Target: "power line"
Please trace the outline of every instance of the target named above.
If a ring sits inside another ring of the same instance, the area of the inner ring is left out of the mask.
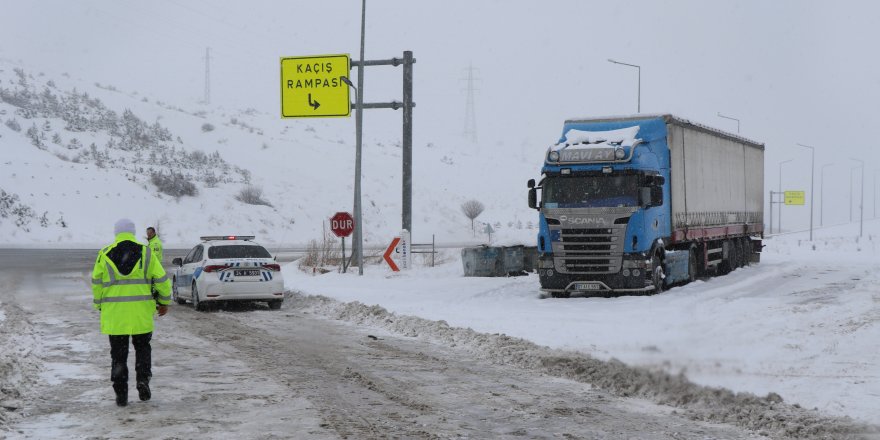
[[[210,104],[210,47],[206,48],[205,63],[205,80],[204,101],[205,104]]]
[[[467,69],[467,77],[462,79],[463,81],[467,81],[467,93],[465,115],[463,135],[467,139],[476,144],[478,141],[477,125],[475,107],[475,93],[477,89],[475,87],[475,82],[480,80],[479,78],[475,78],[473,65],[471,63]]]

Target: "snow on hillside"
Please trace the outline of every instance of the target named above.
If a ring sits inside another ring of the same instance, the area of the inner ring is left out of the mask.
[[[96,247],[111,238],[114,220],[124,216],[132,217],[140,231],[148,225],[157,225],[167,247],[188,247],[202,234],[256,234],[259,241],[274,246],[301,245],[321,237],[325,222],[335,211],[351,211],[353,199],[354,121],[282,120],[274,109],[227,110],[222,108],[157,101],[133,91],[120,91],[112,85],[30,71],[10,62],[0,61],[0,191],[0,233],[2,246]],[[525,145],[506,139],[494,139],[477,148],[419,119],[415,114],[413,225],[415,242],[430,241],[432,233],[439,242],[483,242],[490,239],[483,233],[472,234],[469,220],[459,210],[465,200],[478,199],[487,207],[477,221],[493,225],[492,241],[533,243],[535,214],[525,206],[525,180],[537,176],[544,145]],[[381,246],[400,230],[401,197],[399,132],[371,132],[367,119],[364,149],[363,180],[364,235],[367,246]],[[180,182],[192,184],[197,194],[176,196],[157,190],[155,175],[176,177],[171,194],[181,194]],[[261,192],[266,205],[245,204],[235,197],[248,186]]]

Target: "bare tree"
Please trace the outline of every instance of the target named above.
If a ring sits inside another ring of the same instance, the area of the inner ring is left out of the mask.
[[[476,200],[472,199],[465,202],[461,205],[461,209],[465,216],[471,220],[472,226],[472,231],[475,235],[474,220],[484,211],[485,207],[482,203]]]

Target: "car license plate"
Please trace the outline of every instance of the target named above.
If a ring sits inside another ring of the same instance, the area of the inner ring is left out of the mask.
[[[575,283],[574,288],[574,290],[601,290],[601,287],[602,288],[600,283]]]
[[[234,275],[237,276],[259,276],[261,271],[252,269],[250,270],[234,270]]]

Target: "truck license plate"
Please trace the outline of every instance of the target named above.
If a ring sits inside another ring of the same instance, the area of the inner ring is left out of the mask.
[[[252,270],[234,270],[234,275],[237,276],[258,276],[260,275],[260,271],[251,269]]]
[[[601,290],[601,284],[599,283],[576,283],[574,286],[575,290]]]

